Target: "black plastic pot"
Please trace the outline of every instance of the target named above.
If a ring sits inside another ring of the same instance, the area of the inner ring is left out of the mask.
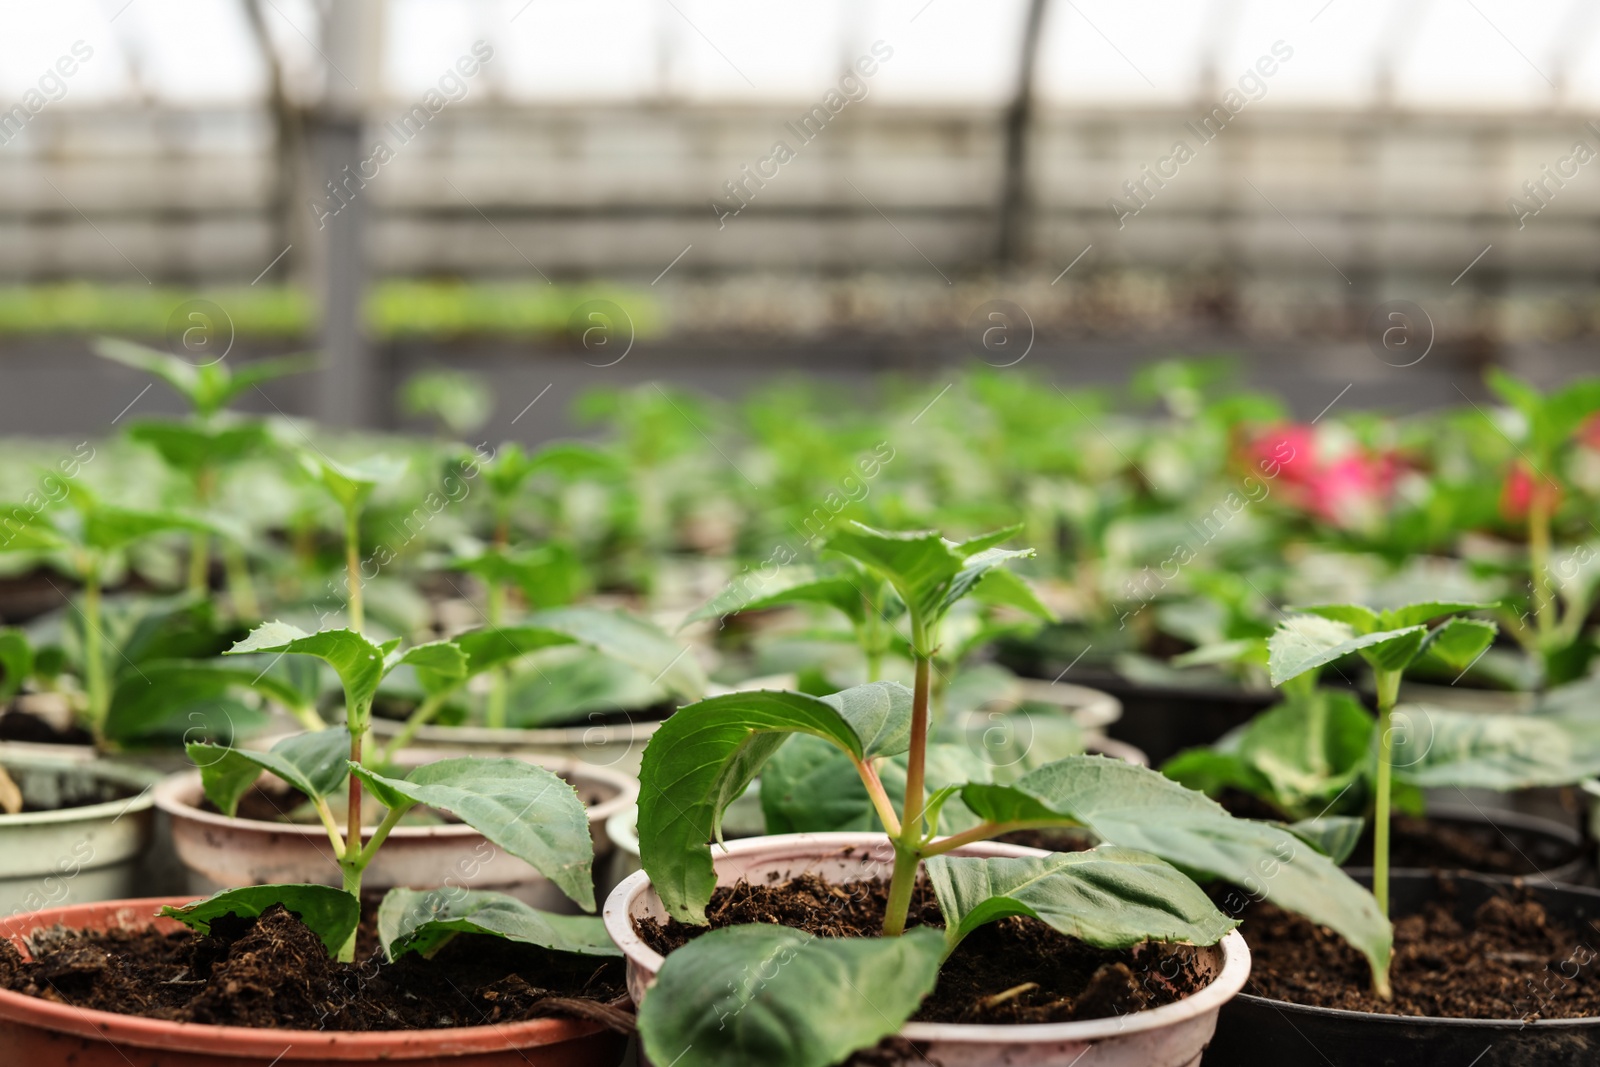
[[[1478,1020],[1397,1016],[1302,1006],[1252,995],[1248,981],[1244,992],[1222,1007],[1216,1033],[1203,1061],[1206,1067],[1283,1067],[1287,1064],[1312,1064],[1342,1067],[1589,1067],[1600,1062],[1600,1017],[1571,1020]],[[1545,886],[1542,882],[1465,874],[1441,876],[1397,871],[1391,877],[1391,899],[1395,915],[1411,914],[1438,897],[1440,880],[1449,880],[1456,889],[1456,913],[1465,921],[1490,895],[1523,884],[1554,919],[1581,929],[1586,920],[1600,917],[1600,890],[1566,886]]]
[[[1073,670],[1071,681],[1110,693],[1122,703],[1124,713],[1106,730],[1112,738],[1134,745],[1149,756],[1152,766],[1158,766],[1184,749],[1211,744],[1231,730],[1244,724],[1282,698],[1276,691],[1259,692],[1236,687],[1156,687],[1135,683],[1108,669]]]
[[[1506,810],[1486,810],[1467,804],[1431,804],[1426,813],[1426,821],[1463,828],[1492,827],[1503,836],[1507,845],[1528,861],[1529,870],[1511,875],[1523,878],[1530,883],[1547,886],[1558,884],[1588,884],[1593,867],[1588,845],[1577,828],[1553,820]],[[1371,867],[1350,864],[1345,870],[1364,882],[1370,879]],[[1358,860],[1370,855],[1370,830],[1353,855]],[[1412,867],[1396,867],[1395,871],[1418,876],[1430,876],[1434,871]],[[1505,876],[1494,872],[1476,871],[1471,873]]]

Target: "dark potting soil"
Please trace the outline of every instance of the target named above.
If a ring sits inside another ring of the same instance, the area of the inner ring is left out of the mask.
[[[1370,992],[1370,971],[1363,957],[1334,932],[1261,900],[1243,910],[1241,931],[1251,950],[1252,970],[1243,992],[1304,1005],[1384,1014],[1472,1019],[1567,1019],[1600,1016],[1600,923],[1575,928],[1554,920],[1523,890],[1485,901],[1467,924],[1457,921],[1449,905],[1453,892],[1448,882],[1441,882],[1438,895],[1423,912],[1395,920],[1395,957],[1391,972],[1394,1001],[1381,1001]]]
[[[94,744],[93,734],[76,724],[65,730],[60,730],[36,715],[13,708],[0,712],[0,741],[12,741],[45,744],[84,745]]]
[[[356,964],[334,963],[315,934],[278,904],[254,919],[227,917],[212,924],[210,935],[145,931],[78,932],[57,928],[31,938],[33,960],[25,961],[8,940],[0,940],[0,987],[48,1000],[114,1012],[175,1021],[286,1029],[368,1031],[489,1025],[550,1016],[591,1018],[621,1030],[631,1029],[632,1015],[612,1005],[627,993],[621,960],[599,960],[552,952],[490,936],[459,934],[429,961],[413,953],[392,964],[383,964],[369,916],[360,933]]]
[[[1194,966],[1197,950],[1185,946],[1149,944],[1122,951],[1101,950],[1064,936],[1035,919],[1010,918],[980,928],[963,941],[941,971],[936,988],[913,1017],[914,1021],[980,1024],[1045,1023],[1109,1017],[1169,1004],[1204,987],[1207,981]],[[745,882],[717,889],[707,910],[708,926],[686,926],[674,920],[635,920],[636,931],[654,950],[666,954],[711,929],[754,922],[783,925],[825,937],[873,937],[880,932],[889,886],[883,878],[838,884],[808,873],[785,883],[754,885]],[[932,889],[924,879],[915,890],[907,925],[945,925]]]

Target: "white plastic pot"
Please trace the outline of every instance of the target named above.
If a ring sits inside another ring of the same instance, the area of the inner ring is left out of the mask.
[[[943,1067],[990,1067],[1010,1064],[1068,1067],[1081,1061],[1100,1067],[1195,1067],[1211,1038],[1221,1006],[1237,994],[1248,976],[1251,958],[1242,937],[1234,930],[1221,943],[1201,952],[1200,963],[1212,976],[1208,986],[1179,1002],[1124,1016],[1090,1021],[1016,1026],[906,1023],[900,1035],[914,1043],[926,1061]],[[840,883],[883,874],[893,866],[892,849],[882,835],[853,833],[783,835],[735,841],[713,852],[718,884],[767,883],[811,872]],[[645,996],[664,960],[635,933],[635,921],[647,917],[661,919],[667,914],[644,871],[624,879],[608,897],[603,912],[608,934],[626,955],[628,987],[637,1004]],[[995,843],[980,843],[955,851],[955,855],[985,857],[1039,855],[1040,851]]]
[[[188,892],[206,895],[219,889],[270,883],[304,883],[341,884],[341,874],[323,826],[234,818],[202,809],[203,794],[198,770],[170,776],[155,788],[155,804],[171,817],[174,847],[188,874]],[[390,834],[363,876],[363,889],[380,891],[395,887],[430,888],[445,886],[502,891],[542,909],[571,912],[577,908],[558,888],[523,861],[500,850],[476,830],[464,824],[410,825],[400,824]],[[541,765],[571,782],[582,795],[599,798],[589,806],[591,836],[596,843],[596,861],[602,870],[608,845],[601,828],[610,816],[635,803],[638,781],[620,773],[566,761],[541,761]],[[428,755],[412,751],[404,762],[426,761]]]
[[[53,809],[0,815],[0,915],[137,895],[138,864],[152,837],[154,776],[135,768],[74,758],[22,754],[14,749],[0,755],[0,761],[22,791],[29,805]]]
[[[495,756],[516,758],[535,757],[542,763],[548,760],[579,762],[636,777],[645,745],[662,723],[656,718],[618,723],[596,721],[587,725],[545,728],[500,728],[477,726],[422,726],[411,743],[415,748],[456,755]],[[374,717],[371,730],[373,736],[384,742],[401,732],[403,723]]]

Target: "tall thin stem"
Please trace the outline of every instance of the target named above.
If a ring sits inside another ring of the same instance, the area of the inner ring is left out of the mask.
[[[358,632],[362,632],[364,623],[359,554],[359,523],[357,510],[353,508],[346,511],[346,526],[345,530],[348,600],[348,615],[350,628]]]
[[[102,740],[104,727],[109,708],[109,696],[102,643],[101,577],[97,560],[83,568],[83,604],[84,632],[83,645],[85,680],[91,729],[97,741]]]
[[[916,652],[912,713],[912,727],[909,752],[902,823],[903,834],[917,837],[921,836],[921,822],[925,800],[924,789],[926,749],[929,723],[930,657],[924,654],[919,648]]]
[[[362,826],[362,786],[360,778],[352,773],[348,779],[348,805],[346,847],[347,862],[353,858],[358,859],[362,848],[361,834]],[[361,763],[363,737],[365,732],[364,725],[359,728],[352,710],[349,717],[350,739],[349,759],[353,763]],[[360,873],[357,869],[356,876],[358,890]]]
[[[1551,520],[1552,490],[1538,480],[1540,476],[1534,472],[1529,504],[1528,528],[1529,559],[1536,630],[1541,638],[1547,637],[1555,623],[1554,612],[1555,606],[1551,591],[1549,564],[1551,545]]]
[[[911,898],[915,885],[920,856],[917,848],[900,839],[890,839],[896,854],[882,932],[885,937],[899,936],[904,932],[908,916]]]
[[[1373,891],[1379,907],[1386,917],[1389,913],[1390,819],[1393,741],[1392,737],[1391,714],[1397,698],[1401,672],[1378,670],[1376,674],[1378,709],[1378,733],[1379,743],[1374,820]]]
[[[486,720],[489,727],[502,728],[506,725],[508,692],[508,673],[504,667],[498,666],[490,671],[490,689],[486,704]],[[491,628],[498,628],[503,622],[507,592],[504,583],[491,578],[488,582],[487,609],[487,619]]]

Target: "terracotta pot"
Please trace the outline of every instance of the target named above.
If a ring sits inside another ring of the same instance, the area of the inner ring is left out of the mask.
[[[1095,1067],[1195,1067],[1211,1038],[1221,1006],[1239,992],[1249,973],[1249,951],[1237,931],[1201,954],[1201,966],[1211,974],[1210,985],[1182,1001],[1125,1016],[1090,1021],[1017,1026],[907,1023],[900,1031],[928,1061],[946,1067],[1012,1064],[1071,1067],[1092,1052]],[[719,885],[789,878],[803,872],[817,873],[836,881],[849,881],[887,872],[893,863],[891,847],[882,835],[856,833],[786,834],[736,841],[712,852]],[[633,929],[636,918],[665,918],[665,910],[642,870],[621,882],[605,902],[604,917],[609,934],[626,955],[629,989],[637,1004],[646,995],[664,958],[644,944]],[[1041,855],[1041,851],[991,842],[956,850],[955,855],[987,857]]]
[[[306,825],[234,818],[201,809],[203,794],[198,770],[166,778],[155,790],[155,804],[171,816],[174,847],[189,873],[189,890],[204,895],[221,888],[273,883],[343,883],[325,831],[320,823]],[[459,822],[434,825],[400,825],[392,831],[363,877],[363,889],[379,891],[395,887],[428,888],[447,885],[506,892],[538,908],[571,913],[577,906],[527,863],[498,849],[473,828]],[[610,770],[554,759],[540,764],[570,780],[579,790],[602,798],[589,807],[591,835],[596,844],[596,861],[602,871],[608,846],[602,827],[611,815],[632,805],[638,793],[637,780]],[[435,754],[407,751],[406,762],[428,762]]]
[[[608,1067],[621,1061],[627,1038],[592,1022],[552,1019],[450,1029],[371,1032],[299,1031],[172,1022],[87,1009],[0,990],[0,1063],[22,1065],[71,1064],[75,1067],[245,1067],[278,1063],[312,1066],[378,1060],[451,1067]],[[176,921],[154,917],[160,906],[186,904],[189,898],[153,898],[77,905],[22,914],[0,920],[0,933],[26,954],[25,936],[60,924],[72,929],[184,929]]]
[[[139,863],[152,839],[154,775],[130,767],[54,755],[22,754],[13,748],[0,754],[0,760],[31,804],[54,809],[0,815],[0,913],[30,912],[46,905],[89,902],[123,897],[137,890]]]

